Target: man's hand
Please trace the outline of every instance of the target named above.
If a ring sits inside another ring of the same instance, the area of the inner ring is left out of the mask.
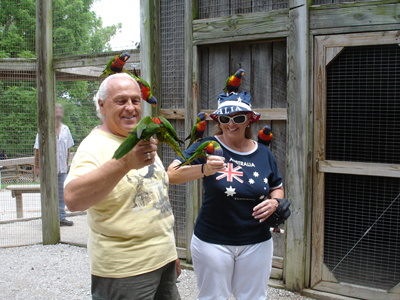
[[[153,163],[154,163],[156,154],[158,140],[150,137],[150,141],[146,141],[140,140],[134,148],[126,155],[120,159],[121,163],[127,168],[127,171],[134,169],[140,169]]]
[[[178,257],[176,260],[176,266],[177,278],[180,276],[181,272],[180,261]]]

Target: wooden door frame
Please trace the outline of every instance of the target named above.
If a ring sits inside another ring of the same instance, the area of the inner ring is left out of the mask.
[[[334,173],[377,176],[400,177],[400,165],[365,163],[330,161],[326,161],[326,117],[327,77],[326,68],[346,47],[393,44],[400,44],[399,31],[384,31],[378,32],[317,36],[314,37],[314,80],[313,84],[314,98],[314,126],[313,153],[313,170],[312,229],[310,286],[314,289],[357,298],[376,300],[393,300],[398,299],[400,292],[400,283],[389,291],[381,290],[344,283],[339,283],[324,263],[324,217],[325,207],[324,199],[325,173]]]

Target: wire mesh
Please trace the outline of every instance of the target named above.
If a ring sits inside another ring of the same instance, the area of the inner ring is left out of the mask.
[[[161,93],[162,99],[161,104],[162,108],[169,109],[184,108],[184,32],[184,9],[185,11],[184,1],[180,0],[161,0],[160,5],[161,41]],[[170,185],[169,191],[169,195],[175,218],[175,223],[174,227],[175,231],[176,246],[186,248],[186,199],[185,184],[180,185]],[[163,161],[166,169],[177,155],[169,146],[163,145],[162,150]],[[169,120],[176,130],[179,137],[183,138],[185,135],[183,120]]]
[[[0,122],[0,175],[1,179],[0,198],[0,247],[23,245],[38,243],[42,242],[41,226],[40,198],[39,193],[30,190],[35,190],[39,186],[35,182],[34,173],[33,146],[37,129],[36,71],[35,60],[35,35],[36,13],[35,1],[6,1],[0,1],[0,111],[1,115]],[[22,194],[18,192],[25,187],[29,190]]]
[[[53,0],[53,52],[54,56],[64,56],[81,54],[96,53],[111,51],[110,39],[120,30],[122,25],[118,23],[110,26],[103,26],[102,18],[96,15],[96,13],[91,9],[96,0],[79,1]],[[131,49],[135,48],[135,41],[127,39],[125,45],[117,47],[120,49]],[[112,5],[113,0],[102,0],[100,4]]]
[[[400,81],[400,47],[396,45],[348,47],[328,66],[327,93],[327,115],[326,158],[332,160],[365,162],[372,163],[400,163],[398,150],[400,145],[399,138],[400,123],[397,118],[400,111],[400,95],[399,91]],[[336,174],[325,174],[325,232],[324,261],[339,281],[388,290],[400,282],[399,256],[400,248],[400,202],[398,199],[393,205],[371,229],[367,231],[400,192],[400,178],[393,178]]]
[[[400,250],[400,199],[398,199],[354,249],[349,253],[351,249],[400,192],[400,178],[393,178],[349,175],[341,174],[326,174],[325,181],[325,234],[324,261],[331,270],[336,267],[334,274],[339,281],[354,284],[388,290],[400,283],[400,258],[398,254]]]
[[[169,189],[169,196],[175,219],[174,229],[176,242],[176,246],[179,247],[186,248],[186,195],[185,184],[175,185],[170,184]],[[162,144],[162,159],[166,170],[171,163],[172,163],[177,156],[176,152],[169,146],[165,144]],[[185,135],[184,120],[170,120],[171,124],[176,131],[178,136],[182,138]],[[185,147],[181,147],[182,152]]]
[[[199,19],[203,19],[210,18],[219,17],[238,14],[275,10],[288,8],[288,0],[225,0],[199,0],[198,5]]]
[[[385,45],[381,46],[356,47],[346,48],[343,52],[328,68],[327,95],[327,143],[326,158],[332,160],[365,162],[374,163],[400,163],[400,157],[399,153],[400,143],[399,135],[400,129],[400,123],[398,119],[400,112],[400,47],[396,45]]]
[[[175,0],[171,1],[167,0],[163,0],[161,3],[160,13],[161,31],[161,50],[162,90],[161,88],[162,99],[161,106],[168,109],[183,108],[184,104],[184,40],[184,1],[180,0]]]

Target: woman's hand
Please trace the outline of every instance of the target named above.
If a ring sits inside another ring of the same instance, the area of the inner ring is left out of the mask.
[[[205,176],[209,176],[213,175],[218,172],[221,171],[225,170],[226,168],[225,158],[220,156],[216,156],[212,155],[207,158],[207,162],[204,164],[203,171]]]
[[[259,223],[263,222],[270,216],[275,212],[279,204],[277,200],[273,199],[267,199],[259,204],[253,208],[254,213],[253,211],[252,217],[253,215],[255,219],[259,219]]]

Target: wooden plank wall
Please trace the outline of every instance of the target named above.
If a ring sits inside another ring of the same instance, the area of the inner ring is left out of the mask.
[[[247,90],[252,96],[252,106],[255,110],[260,109],[286,108],[286,41],[280,41],[257,43],[233,44],[219,44],[200,47],[200,70],[201,68],[200,81],[201,110],[215,110],[217,107],[217,96],[222,93],[226,79],[238,69],[243,68],[245,72],[240,91]],[[286,121],[275,121],[263,120],[253,125],[253,138],[256,139],[258,131],[265,125],[271,125],[274,137],[270,147],[278,163],[278,167],[285,182],[286,168]],[[274,234],[274,255],[283,257],[284,251],[284,235],[280,234]],[[212,135],[214,130],[215,122],[209,120],[207,130],[208,135]]]

